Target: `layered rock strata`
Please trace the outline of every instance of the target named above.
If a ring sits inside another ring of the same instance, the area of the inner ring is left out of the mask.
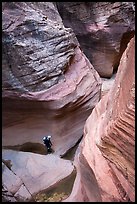
[[[96,106],[87,120],[84,129],[84,136],[75,160],[75,164],[78,172],[71,195],[64,201],[73,202],[83,201],[108,202],[135,202],[135,39],[132,38],[126,50],[122,56],[116,77],[115,82],[110,90],[100,101]]]
[[[42,143],[43,135],[52,134],[53,149],[56,154],[62,155],[77,142],[82,135],[85,121],[100,98],[101,81],[98,74],[80,49],[76,38],[73,32],[70,28],[65,28],[54,5],[50,2],[33,3],[29,2],[3,2],[3,34],[2,38],[3,42],[2,47],[3,51],[2,72],[3,106],[3,111],[2,115],[3,121],[3,138],[2,140],[3,146],[20,145],[27,142]],[[50,13],[50,8],[53,11]]]
[[[57,6],[60,14],[63,20],[65,26],[73,29],[80,44],[84,52],[94,67],[102,77],[111,77],[114,71],[117,70],[117,67],[122,54],[126,47],[129,40],[133,37],[135,28],[135,6],[133,2],[57,2]]]

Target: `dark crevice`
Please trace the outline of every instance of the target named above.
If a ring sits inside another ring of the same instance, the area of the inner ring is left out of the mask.
[[[3,146],[3,149],[9,149],[18,151],[29,152],[40,154],[45,155],[46,153],[46,149],[44,145],[39,143],[36,143],[28,142],[21,145],[9,146]]]
[[[122,35],[122,37],[120,43],[120,48],[119,55],[115,57],[117,58],[114,59],[113,70],[113,74],[115,74],[116,73],[121,59],[122,55],[126,49],[129,42],[130,42],[131,38],[133,38],[135,34],[135,31],[129,31],[125,33]]]
[[[82,137],[77,141],[75,145],[68,150],[65,154],[61,155],[61,158],[69,160],[73,160],[75,155],[76,150],[83,137],[83,134]]]

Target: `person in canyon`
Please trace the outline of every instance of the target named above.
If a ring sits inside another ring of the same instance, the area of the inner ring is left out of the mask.
[[[52,147],[51,149],[52,144],[51,139],[50,141],[51,137],[50,135],[48,136],[44,137],[46,136],[43,137],[43,141],[47,149],[47,153],[51,153],[52,151]]]

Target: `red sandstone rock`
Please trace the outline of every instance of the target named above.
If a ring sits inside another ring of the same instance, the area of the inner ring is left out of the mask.
[[[111,77],[115,68],[116,70],[121,56],[127,44],[134,34],[135,26],[135,17],[134,19],[135,11],[135,7],[133,2],[57,2],[58,9],[61,16],[63,20],[64,25],[73,29],[74,33],[75,33],[84,52],[94,67],[102,77]]]
[[[71,148],[81,138],[85,121],[100,98],[101,81],[98,74],[83,53],[79,48],[78,43],[74,34],[71,29],[64,27],[60,18],[54,6],[52,5],[54,15],[49,14],[48,5],[49,2],[45,2],[45,7],[44,14],[40,4],[28,2],[11,2],[3,4],[3,76],[2,82],[3,90],[3,137],[2,142],[4,146],[13,145],[18,145],[30,142],[42,143],[43,136],[48,134],[52,135],[53,148],[56,154],[61,155]],[[46,14],[46,7],[47,9],[47,19],[44,18]],[[10,22],[12,18],[14,22]],[[49,7],[52,7],[50,2]]]
[[[84,201],[99,201],[99,196],[101,197],[100,201],[105,202],[114,202],[112,201],[122,202],[135,201],[135,50],[134,39],[133,37],[122,57],[116,77],[115,82],[109,92],[100,100],[87,120],[84,129],[84,137],[75,161],[78,173],[71,195],[65,201],[73,202]],[[89,180],[89,171],[94,172],[95,178],[91,177],[90,185],[92,186],[92,181],[99,190],[96,199],[94,196],[95,190],[91,187],[89,193],[89,184],[87,184]]]
[[[2,77],[3,87],[3,92],[4,96],[16,95],[16,93],[19,97],[22,93],[26,93],[45,90],[56,84],[64,79],[63,75],[66,71],[66,69],[70,61],[74,54],[74,49],[78,44],[75,36],[71,29],[64,27],[62,23],[58,13],[53,4],[49,2],[45,3],[47,6],[47,14],[48,16],[45,20],[45,13],[39,8],[37,4],[29,2],[11,2],[8,4],[4,2],[3,5],[3,11],[2,16],[3,18],[2,25],[3,59],[2,63],[3,65],[3,72]],[[52,4],[55,12],[52,11],[49,19],[49,8]],[[51,20],[51,15],[53,20]]]

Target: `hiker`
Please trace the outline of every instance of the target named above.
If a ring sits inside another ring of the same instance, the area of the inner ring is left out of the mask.
[[[51,153],[52,151],[52,147],[51,149],[52,143],[50,140],[51,138],[50,134],[49,136],[43,137],[43,141],[45,145],[47,148],[47,153]]]

